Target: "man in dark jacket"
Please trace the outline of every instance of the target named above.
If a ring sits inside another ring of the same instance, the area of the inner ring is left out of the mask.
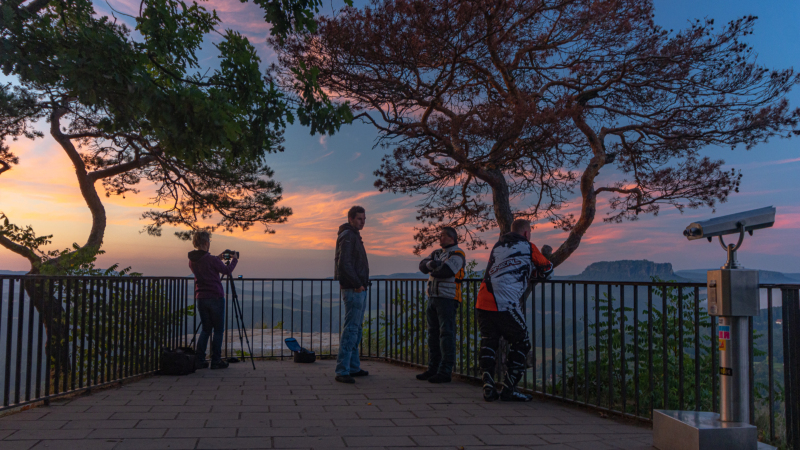
[[[427,371],[416,376],[420,380],[426,380],[432,383],[450,383],[456,355],[455,341],[456,311],[462,299],[461,290],[461,281],[464,277],[465,253],[457,245],[458,237],[456,230],[451,227],[443,227],[440,233],[439,242],[441,247],[419,263],[419,271],[429,275],[427,290],[428,298],[427,314],[428,326],[429,365]]]
[[[360,233],[366,222],[365,209],[360,206],[353,206],[348,212],[348,222],[339,227],[335,255],[334,279],[339,281],[342,299],[345,307],[345,322],[341,332],[335,380],[344,383],[356,383],[353,377],[366,376],[368,372],[360,368],[360,361],[358,347],[362,338],[362,327],[367,291],[369,284],[369,268],[366,253]]]
[[[219,274],[230,275],[236,266],[238,261],[234,256],[228,266],[221,260],[222,256],[214,256],[209,253],[210,243],[210,233],[203,231],[194,233],[192,241],[196,250],[189,252],[189,266],[195,277],[195,304],[201,320],[202,328],[197,344],[196,355],[196,367],[205,368],[209,366],[205,360],[206,350],[209,338],[213,333],[211,353],[211,369],[225,369],[229,364],[221,359],[221,348],[224,332],[225,310],[225,296]]]

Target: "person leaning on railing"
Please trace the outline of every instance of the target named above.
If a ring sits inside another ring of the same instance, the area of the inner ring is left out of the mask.
[[[464,277],[465,253],[457,246],[458,238],[456,230],[451,227],[442,227],[439,238],[440,247],[419,263],[420,272],[430,275],[427,284],[428,304],[426,312],[428,321],[429,366],[425,372],[415,377],[420,380],[426,380],[432,383],[450,383],[456,356],[455,334],[456,320],[456,311],[462,300],[461,283]]]
[[[369,269],[367,256],[360,232],[364,228],[366,219],[365,210],[362,206],[353,206],[348,212],[348,222],[339,227],[337,235],[335,258],[334,280],[339,281],[341,294],[345,309],[345,321],[340,338],[340,345],[337,360],[335,381],[346,383],[355,383],[354,377],[368,376],[368,372],[360,368],[360,361],[358,347],[362,337],[362,328],[367,292],[369,284]]]
[[[225,296],[223,287],[219,275],[231,275],[239,260],[233,256],[228,266],[222,260],[222,255],[217,256],[209,254],[210,244],[210,233],[203,231],[198,231],[193,234],[192,244],[197,249],[188,253],[190,269],[194,275],[195,297],[195,304],[200,316],[202,327],[196,350],[196,365],[198,369],[208,368],[208,363],[205,359],[208,341],[213,331],[210,369],[223,369],[228,367],[228,362],[221,360],[221,349],[224,332],[225,312]]]
[[[478,325],[481,334],[480,367],[482,373],[484,401],[493,401],[499,398],[504,401],[530,401],[533,397],[517,391],[516,386],[523,376],[526,365],[528,352],[531,348],[525,320],[520,306],[527,294],[531,275],[540,274],[539,279],[546,279],[552,272],[553,266],[530,241],[531,235],[531,226],[529,220],[517,219],[512,223],[511,232],[504,234],[493,248],[479,291],[476,304]],[[506,362],[506,372],[502,382],[495,384],[494,375],[499,342],[502,336],[509,344]],[[499,384],[501,391],[497,389]]]

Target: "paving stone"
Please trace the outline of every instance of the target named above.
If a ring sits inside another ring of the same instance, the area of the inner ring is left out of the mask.
[[[42,430],[30,429],[28,430],[19,430],[4,439],[5,440],[27,440],[40,439],[51,440],[56,439],[60,440],[79,439],[85,438],[92,430],[88,429],[60,430]]]
[[[64,420],[60,421],[15,421],[7,420],[3,417],[0,421],[0,430],[12,430],[35,429],[58,429],[63,427],[68,421]]]
[[[96,420],[85,420],[82,419],[70,421],[60,429],[70,430],[68,429],[123,429],[135,427],[139,420],[102,420],[104,421]]]
[[[38,442],[38,444],[31,448],[35,450],[47,449],[52,450],[110,450],[119,444],[120,440],[110,439],[88,439],[84,440],[43,440]],[[8,450],[4,445],[3,450]]]
[[[112,429],[100,429],[92,431],[87,437],[87,439],[124,439],[159,438],[164,436],[167,431],[166,429],[139,429],[135,428],[123,429]]]
[[[376,447],[380,446],[403,447],[415,447],[416,445],[414,441],[408,436],[379,436],[377,437],[345,437],[344,439],[348,447]]]
[[[166,431],[165,437],[170,438],[177,438],[186,437],[190,438],[215,437],[236,437],[237,428],[174,428]]]
[[[273,448],[272,443],[270,438],[250,437],[236,437],[234,438],[201,438],[196,448],[199,449],[269,449]]]
[[[2,441],[2,450],[26,450],[30,449],[35,446],[40,441],[36,440],[28,440],[24,441]],[[50,448],[56,448],[55,446]]]
[[[370,427],[369,430],[373,436],[428,436],[436,434],[432,427],[417,426],[411,427],[392,426],[390,427]]]
[[[370,419],[362,419],[343,419],[342,420],[334,419],[333,421],[336,426],[341,426],[345,427],[350,426],[354,427],[358,426],[365,427],[378,427],[393,426],[394,422],[390,419],[378,419],[374,420]],[[409,420],[408,418],[403,420]]]
[[[493,434],[491,435],[478,435],[477,437],[487,445],[500,445],[504,446],[508,445],[529,446],[544,444],[548,444],[549,443],[533,435],[509,435]]]
[[[344,447],[344,443],[341,438],[337,437],[273,437],[273,444],[274,448],[311,448],[320,449]]]
[[[274,428],[259,427],[255,428],[239,428],[237,436],[242,437],[301,437],[305,436],[305,428],[297,427],[286,427]]]
[[[113,450],[149,450],[172,449],[194,449],[198,440],[193,438],[159,438],[157,439],[123,439]]]
[[[371,428],[364,426],[337,426],[335,427],[306,427],[304,430],[306,435],[311,437],[330,436],[372,436]]]

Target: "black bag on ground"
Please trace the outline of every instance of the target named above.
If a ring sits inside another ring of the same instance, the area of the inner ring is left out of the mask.
[[[295,338],[286,338],[285,342],[287,346],[293,353],[293,359],[295,363],[312,363],[316,361],[316,357],[315,352],[307,350],[299,345]]]
[[[175,349],[171,349],[167,347],[162,347],[160,359],[160,369],[156,374],[163,375],[187,375],[195,372],[195,351],[190,347],[180,347]]]

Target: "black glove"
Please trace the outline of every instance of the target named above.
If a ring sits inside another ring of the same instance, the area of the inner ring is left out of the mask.
[[[442,264],[442,262],[437,260],[431,260],[425,265],[432,271],[437,270]]]

